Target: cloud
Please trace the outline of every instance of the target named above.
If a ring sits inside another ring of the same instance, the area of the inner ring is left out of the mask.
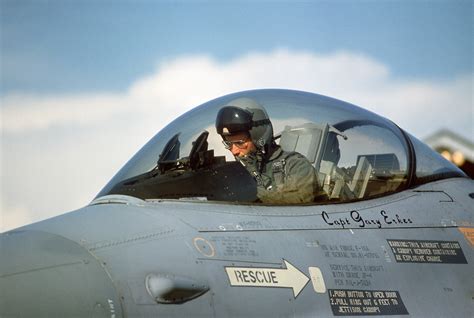
[[[286,88],[308,91],[330,96],[359,105],[389,118],[413,134],[423,137],[442,127],[448,127],[472,140],[473,130],[472,90],[473,74],[461,74],[452,80],[405,79],[395,78],[385,64],[363,54],[345,51],[324,55],[309,52],[278,49],[270,52],[252,52],[230,61],[219,61],[208,55],[184,56],[162,62],[150,74],[131,83],[128,90],[119,94],[106,93],[96,94],[38,96],[29,94],[18,94],[1,97],[2,163],[2,211],[5,229],[19,225],[27,221],[45,218],[87,204],[133,153],[169,121],[197,105],[227,93],[256,88]],[[21,203],[21,208],[13,208]]]
[[[2,99],[2,130],[6,133],[15,133],[28,132],[50,128],[55,125],[84,124],[92,123],[103,120],[116,113],[125,111],[130,109],[128,97],[118,96],[108,94],[64,96],[51,96],[41,97],[29,95],[20,95],[7,96]]]
[[[242,90],[260,88],[286,88],[310,91],[330,96],[357,104],[386,116],[397,122],[407,123],[406,128],[422,135],[426,128],[441,126],[447,118],[443,112],[447,107],[456,107],[460,115],[452,114],[452,122],[466,121],[466,112],[471,114],[473,74],[462,75],[450,81],[406,80],[393,78],[387,66],[365,55],[342,51],[329,55],[320,55],[312,53],[280,49],[267,53],[250,53],[229,62],[219,62],[209,56],[184,56],[161,63],[155,72],[131,84],[127,92],[120,94],[106,94],[40,97],[28,95],[15,95],[2,98],[2,128],[5,133],[19,133],[48,128],[55,125],[75,125],[82,126],[106,121],[112,118],[129,114],[155,116],[168,120],[201,103],[224,94]],[[429,125],[424,124],[423,118],[429,119]]]

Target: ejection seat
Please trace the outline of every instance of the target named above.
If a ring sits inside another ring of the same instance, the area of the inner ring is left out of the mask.
[[[317,171],[319,185],[323,188],[329,199],[337,199],[346,186],[344,179],[344,173],[337,166],[340,158],[339,143],[338,145],[337,135],[341,135],[345,140],[347,137],[335,128],[327,124],[306,123],[298,126],[286,126],[281,133],[279,145],[286,151],[295,151],[305,156],[311,163]]]

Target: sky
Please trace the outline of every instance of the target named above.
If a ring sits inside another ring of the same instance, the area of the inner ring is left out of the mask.
[[[473,115],[473,1],[467,1],[188,1],[34,0],[0,0],[0,83],[1,151],[0,232],[86,206],[133,154],[172,119],[200,104],[225,94],[248,89],[267,88],[287,88],[319,93],[356,104],[391,119],[404,129],[421,139],[442,128],[448,128],[470,140],[474,140]]]

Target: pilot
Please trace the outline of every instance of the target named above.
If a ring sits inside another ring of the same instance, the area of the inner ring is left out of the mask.
[[[216,117],[216,125],[217,133],[223,138],[223,142],[226,148],[231,151],[237,161],[241,163],[257,182],[257,197],[262,203],[275,204],[293,204],[313,202],[318,192],[319,187],[317,183],[316,171],[306,157],[296,152],[287,152],[275,143],[272,124],[265,109],[253,100],[246,98],[239,98],[221,108]]]

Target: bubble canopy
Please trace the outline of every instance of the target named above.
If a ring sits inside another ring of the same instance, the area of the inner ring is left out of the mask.
[[[239,98],[251,99],[266,109],[272,124],[276,142],[284,151],[295,151],[305,156],[312,164],[316,172],[319,187],[324,196],[319,198],[313,204],[344,202],[367,199],[400,191],[408,187],[438,179],[465,176],[460,170],[433,151],[386,119],[352,104],[316,94],[298,91],[270,89],[240,92],[220,97],[195,108],[176,119],[158,133],[122,168],[96,197],[114,194],[128,195],[144,199],[196,199],[258,204],[256,182],[251,176],[223,145],[221,136],[217,134],[215,127],[216,116],[222,107]]]

